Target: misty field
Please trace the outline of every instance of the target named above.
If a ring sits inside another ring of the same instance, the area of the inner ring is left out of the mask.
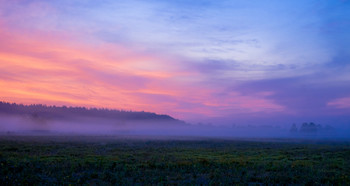
[[[77,184],[120,185],[200,185],[258,184],[323,184],[350,185],[350,142],[285,140],[232,140],[201,138],[158,138],[124,137],[52,136],[0,136],[0,180],[2,185],[33,185],[44,184],[49,185],[56,184],[60,185]]]

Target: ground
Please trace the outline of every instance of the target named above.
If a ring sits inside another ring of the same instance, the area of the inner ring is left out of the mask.
[[[98,136],[26,136],[2,135],[0,139],[0,180],[3,185],[67,185],[72,184],[121,185],[216,185],[249,184],[255,185],[264,184],[313,184],[318,185],[323,184],[350,185],[350,142],[344,141],[326,141],[266,139],[222,139],[206,138],[126,137]]]

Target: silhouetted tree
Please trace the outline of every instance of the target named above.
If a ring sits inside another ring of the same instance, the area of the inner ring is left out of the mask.
[[[0,114],[4,114],[25,115],[30,117],[34,119],[40,118],[41,119],[70,119],[78,117],[97,117],[106,119],[125,120],[144,120],[167,121],[179,121],[167,115],[161,115],[144,111],[140,112],[126,111],[115,110],[103,108],[104,109],[90,108],[81,107],[53,106],[48,106],[40,104],[36,104],[26,105],[12,103],[12,104],[5,102],[0,102]]]
[[[308,123],[304,122],[306,123],[303,123],[300,129],[300,132],[309,133],[316,133],[318,130],[316,125],[314,125],[316,124],[312,122]]]
[[[293,123],[290,129],[290,132],[294,133],[298,132],[298,130],[295,123]]]

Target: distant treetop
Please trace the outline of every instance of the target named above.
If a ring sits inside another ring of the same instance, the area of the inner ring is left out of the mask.
[[[0,114],[13,115],[26,115],[40,117],[48,119],[69,119],[77,117],[95,117],[108,119],[129,120],[150,120],[179,121],[167,115],[160,115],[155,113],[140,111],[137,112],[133,111],[127,111],[111,109],[101,108],[72,107],[62,106],[49,106],[41,104],[37,104],[25,105],[21,104],[11,103],[0,101]]]

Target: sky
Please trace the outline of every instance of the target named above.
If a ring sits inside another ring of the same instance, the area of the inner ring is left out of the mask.
[[[285,124],[289,125],[293,122],[310,121],[328,124],[337,123],[350,126],[350,10],[350,0],[296,0],[290,1],[268,0],[233,0],[229,1],[197,0],[192,1],[178,0],[127,0],[63,0],[55,1],[33,0],[0,0],[0,100],[18,103],[96,107],[153,112],[161,114],[167,114],[179,119],[195,123],[199,122],[217,125],[226,124]]]

